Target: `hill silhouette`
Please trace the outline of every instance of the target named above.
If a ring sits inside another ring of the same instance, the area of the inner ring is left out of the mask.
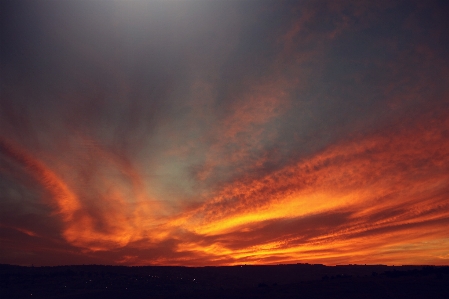
[[[10,265],[0,265],[0,298],[13,298],[119,298],[449,298],[449,266],[395,266],[373,265],[369,266],[355,265],[333,266],[302,264],[293,265],[206,267],[174,267],[152,266],[135,267],[90,265],[43,267],[26,267]]]

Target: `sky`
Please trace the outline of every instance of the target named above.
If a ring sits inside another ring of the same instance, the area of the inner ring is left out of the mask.
[[[328,264],[422,264],[449,265],[449,25],[447,1],[379,0],[227,1],[47,1],[1,1],[0,118],[0,263],[23,265],[56,265],[79,264],[216,266],[221,265],[312,263]]]

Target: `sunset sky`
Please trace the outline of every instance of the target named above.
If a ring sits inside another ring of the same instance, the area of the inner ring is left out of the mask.
[[[27,265],[105,264],[136,265],[182,265],[186,266],[295,263],[350,264],[449,264],[449,1],[425,0],[183,1],[2,1],[0,5],[1,22],[0,109],[0,263]]]

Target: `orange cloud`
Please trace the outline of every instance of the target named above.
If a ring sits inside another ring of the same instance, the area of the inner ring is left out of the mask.
[[[448,260],[446,227],[449,223],[448,185],[449,143],[447,136],[449,120],[446,116],[426,115],[403,127],[399,123],[367,136],[339,142],[316,154],[301,159],[278,170],[260,175],[243,175],[210,193],[206,193],[193,205],[180,205],[177,210],[169,209],[148,197],[143,179],[130,162],[84,137],[85,151],[78,152],[76,161],[95,156],[88,170],[92,172],[84,181],[65,173],[59,176],[58,172],[80,170],[79,166],[72,164],[56,166],[52,169],[20,147],[5,139],[1,140],[0,147],[2,154],[25,168],[31,177],[40,184],[50,197],[44,201],[52,206],[64,225],[62,236],[70,244],[92,252],[122,248],[123,256],[116,259],[118,263],[144,264],[148,263],[197,265],[201,264],[280,263],[303,261],[330,263],[421,263],[444,264]],[[151,258],[139,257],[139,251],[151,249],[159,253]],[[29,228],[16,229],[30,236],[36,236]]]
[[[198,15],[183,12],[181,23],[168,21],[169,31],[146,25],[131,26],[127,17],[120,19],[92,14],[80,28],[75,14],[69,13],[66,25],[56,26],[61,18],[42,18],[41,37],[29,45],[31,67],[41,66],[41,57],[49,58],[50,68],[31,72],[14,49],[27,40],[19,38],[11,43],[12,77],[4,82],[6,99],[0,105],[0,141],[0,185],[6,209],[26,209],[22,199],[32,203],[38,197],[55,212],[47,216],[45,209],[29,212],[40,219],[54,218],[61,239],[45,236],[46,224],[35,231],[26,213],[1,220],[2,243],[15,233],[18,248],[32,239],[50,239],[64,251],[125,264],[179,264],[188,265],[258,263],[280,263],[306,261],[328,263],[421,263],[444,264],[448,261],[449,128],[447,109],[447,59],[440,40],[445,37],[444,14],[433,4],[418,4],[405,10],[402,3],[337,0],[275,6],[266,7],[255,14],[245,9],[240,17],[234,9],[221,19],[237,21],[215,23],[216,14],[208,14],[202,22]],[[395,117],[396,123],[383,124],[384,129],[372,130]],[[138,27],[142,34],[127,34]],[[47,75],[36,79],[33,74],[43,72]],[[115,27],[113,37],[105,33]],[[105,43],[91,43],[98,37]],[[121,45],[104,49],[100,45]],[[438,20],[429,22],[428,16]]]
[[[79,198],[87,195],[80,190],[74,190],[75,183],[71,182],[71,186],[45,164],[18,146],[2,138],[0,145],[1,152],[25,168],[35,181],[39,183],[48,194],[48,198],[44,195],[44,201],[53,207],[65,226],[62,234],[67,242],[77,246],[91,250],[102,250],[125,246],[131,241],[142,237],[142,233],[147,228],[139,229],[145,226],[140,222],[147,221],[149,203],[142,198],[142,188],[140,180],[129,165],[119,165],[122,172],[130,179],[132,184],[131,191],[135,198],[135,202],[130,202],[125,199],[129,194],[126,185],[120,182],[116,186],[112,186],[111,182],[105,183],[107,190],[93,196],[99,196],[94,204],[105,206],[95,209],[91,204]],[[100,184],[107,176],[99,177],[96,183]],[[113,165],[118,161],[113,161]],[[112,184],[117,183],[112,180]]]
[[[28,169],[28,170],[35,180],[36,180],[50,193],[53,200],[52,204],[56,204],[57,212],[63,217],[64,221],[69,222],[73,220],[73,213],[81,207],[79,202],[76,196],[61,179],[60,179],[49,169],[45,165],[17,146],[14,145],[5,139],[0,139],[0,149],[2,153],[11,158]]]
[[[201,236],[201,242],[180,244],[178,249],[206,253],[212,260],[228,257],[239,263],[243,262],[264,263],[267,257],[273,262],[305,260],[324,261],[331,263],[359,261],[373,255],[373,262],[379,261],[395,248],[413,246],[426,240],[443,240],[448,237],[445,227],[449,220],[448,189],[449,142],[445,136],[449,123],[445,117],[431,120],[426,119],[416,125],[406,129],[392,128],[389,133],[381,132],[365,138],[332,146],[321,153],[258,179],[248,179],[242,178],[218,191],[216,195],[197,209],[185,215],[174,224]],[[294,230],[288,230],[288,223],[310,218],[314,215],[331,218],[346,212],[344,219],[334,227],[313,223],[316,227],[312,227],[306,221]],[[402,261],[411,261],[416,250],[406,253],[402,252]],[[426,261],[445,263],[444,259],[439,261],[436,256],[423,249],[429,256]],[[278,223],[277,235],[270,234],[268,229],[276,227],[273,223]],[[244,246],[249,241],[252,237],[255,243]],[[389,257],[399,262],[398,257]]]

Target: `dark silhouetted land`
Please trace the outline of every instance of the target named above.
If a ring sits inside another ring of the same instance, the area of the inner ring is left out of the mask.
[[[156,266],[134,267],[89,265],[46,267],[25,267],[9,265],[0,265],[0,299],[12,298],[132,298],[346,298],[449,298],[449,267],[423,266],[365,266],[359,265],[331,266],[301,264],[293,265],[210,267],[160,267]]]

